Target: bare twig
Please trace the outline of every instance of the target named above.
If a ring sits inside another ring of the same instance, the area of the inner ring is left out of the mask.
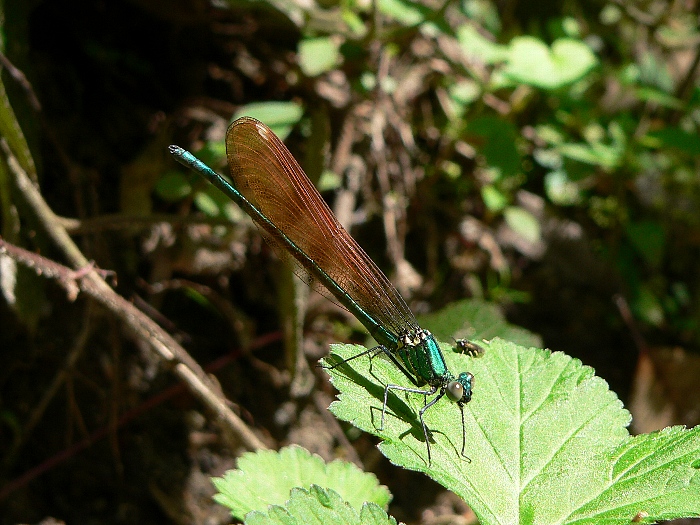
[[[10,75],[24,90],[27,96],[27,98],[33,110],[37,112],[41,112],[41,104],[31,84],[22,71],[15,67],[3,53],[0,53],[0,64],[7,70]]]
[[[147,216],[139,216],[123,214],[104,214],[96,217],[87,218],[82,220],[73,218],[57,217],[58,223],[72,235],[94,233],[109,230],[117,230],[138,227],[147,228],[155,224],[166,222],[178,226],[184,226],[192,224],[222,225],[231,226],[230,220],[222,217],[214,217],[190,216],[170,214],[151,214]]]
[[[222,425],[240,440],[244,447],[250,450],[266,448],[262,441],[227,407],[225,398],[216,385],[205,373],[194,359],[167,333],[130,303],[113,291],[97,272],[91,271],[76,279],[73,270],[0,240],[2,251],[16,260],[36,269],[40,274],[56,278],[65,287],[77,286],[80,290],[96,300],[127,325],[135,336],[143,340],[160,358],[163,362],[173,367],[175,373],[206,406],[216,414]],[[0,144],[20,192],[33,209],[49,236],[60,249],[76,270],[84,268],[90,264],[63,228],[59,226],[56,216],[43,199],[41,195],[17,162],[3,138]]]
[[[77,288],[97,301],[124,322],[135,335],[147,343],[165,363],[174,367],[174,372],[205,405],[216,414],[224,426],[240,439],[244,446],[250,450],[266,448],[262,442],[226,405],[226,400],[217,387],[188,353],[153,321],[123,298],[115,293],[94,271],[74,279],[76,272],[55,262],[6,242],[0,238],[0,254],[8,255],[16,261],[36,270],[37,274],[56,279],[70,294]]]

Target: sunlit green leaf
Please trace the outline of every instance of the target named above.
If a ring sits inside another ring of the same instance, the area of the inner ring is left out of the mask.
[[[289,498],[291,490],[296,487],[308,489],[313,485],[333,490],[354,508],[359,511],[365,502],[372,502],[384,508],[388,505],[391,497],[386,487],[380,484],[373,474],[363,472],[354,464],[338,460],[326,464],[321,457],[310,453],[301,447],[292,446],[276,451],[261,451],[245,454],[239,458],[237,469],[228,471],[222,478],[215,478],[214,483],[220,493],[215,496],[216,501],[230,509],[234,517],[241,520],[251,511],[265,511],[269,505],[284,505]]]
[[[319,37],[317,38],[307,38],[300,41],[298,46],[299,64],[304,74],[310,77],[317,76],[333,69],[339,64],[341,55],[340,55],[338,42],[334,38],[328,37]]]
[[[545,189],[548,198],[554,203],[561,206],[570,206],[581,202],[581,196],[579,188],[576,183],[569,180],[565,172],[561,170],[555,170],[546,174],[544,179]]]
[[[507,206],[509,201],[508,197],[492,185],[484,185],[481,189],[481,197],[486,207],[493,212],[499,212]]]
[[[515,38],[511,41],[510,52],[507,65],[504,72],[510,79],[518,83],[527,84],[544,89],[556,89],[580,80],[596,66],[598,62],[597,58],[586,44],[578,40],[566,38],[556,40],[550,49],[544,42],[534,37],[525,36]]]
[[[419,316],[419,324],[430,330],[438,339],[445,340],[460,339],[465,338],[478,342],[484,339],[490,339],[498,336],[524,346],[538,346],[542,344],[541,337],[523,328],[508,323],[503,312],[496,304],[474,299],[468,299],[455,302],[436,312]]]
[[[333,383],[341,393],[330,409],[342,419],[381,438],[380,450],[395,464],[423,472],[464,499],[472,507],[482,525],[527,523],[531,524],[626,525],[642,510],[646,515],[645,523],[682,516],[700,516],[700,427],[690,430],[676,427],[659,432],[631,437],[626,429],[631,417],[605,382],[577,360],[560,353],[522,347],[498,339],[484,344],[486,355],[477,359],[445,351],[446,362],[454,374],[466,369],[475,375],[473,399],[465,406],[467,460],[461,456],[462,432],[459,407],[443,398],[425,412],[425,420],[432,432],[432,463],[428,465],[418,412],[425,404],[424,396],[394,391],[389,396],[384,429],[379,431],[385,384],[412,385],[394,364],[379,355],[371,360],[365,356],[347,362],[330,371]],[[336,363],[365,349],[350,345],[333,345],[330,361]]]
[[[654,103],[660,106],[672,109],[683,109],[685,106],[684,102],[673,96],[654,88],[643,88],[645,87],[636,89],[636,94],[639,98],[641,100]]]
[[[249,116],[257,119],[264,123],[282,140],[286,138],[294,125],[300,121],[303,114],[303,108],[299,105],[293,102],[273,102],[252,103],[241,107],[232,117],[232,121],[244,116]]]
[[[466,56],[479,60],[486,64],[493,64],[504,61],[508,58],[509,54],[508,47],[494,42],[482,36],[472,24],[466,24],[458,28],[457,37],[460,45]]]
[[[266,513],[255,511],[249,514],[245,521],[245,525],[396,525],[396,520],[388,516],[382,508],[372,502],[363,506],[359,513],[355,508],[343,501],[339,494],[332,490],[313,485],[309,490],[297,488],[292,490],[290,499],[286,503],[284,507],[276,505],[270,506]]]
[[[509,227],[530,243],[536,242],[540,240],[540,226],[538,220],[528,211],[523,208],[515,206],[510,206],[504,210],[504,217]]]
[[[406,26],[415,26],[425,21],[430,12],[427,7],[417,2],[413,2],[409,0],[378,0],[378,8],[382,13]]]

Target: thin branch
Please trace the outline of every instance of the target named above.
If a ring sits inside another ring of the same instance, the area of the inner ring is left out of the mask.
[[[6,242],[0,237],[0,253],[8,256],[20,263],[35,270],[38,275],[53,278],[71,294],[77,288],[101,304],[127,325],[134,334],[148,344],[165,363],[173,367],[174,372],[203,403],[216,414],[224,426],[237,437],[247,449],[252,450],[267,448],[242,420],[227,407],[227,401],[194,359],[174,340],[154,322],[122,297],[118,295],[93,270],[83,275],[44,257]]]
[[[7,71],[10,75],[22,88],[25,92],[30,105],[34,111],[41,112],[41,104],[31,84],[22,71],[15,67],[9,59],[2,53],[0,53],[0,65],[6,68]]]
[[[113,290],[96,271],[90,271],[76,279],[73,270],[23,249],[9,244],[0,239],[0,247],[3,252],[49,277],[56,278],[65,288],[77,285],[80,290],[96,300],[122,321],[160,357],[163,362],[173,367],[176,374],[188,385],[190,389],[209,409],[213,411],[224,426],[237,437],[248,450],[266,448],[262,441],[227,407],[225,398],[214,381],[209,378],[195,360],[166,332],[154,322]],[[37,188],[33,185],[12,154],[4,139],[0,139],[0,145],[6,156],[7,163],[13,173],[17,187],[36,214],[49,236],[61,250],[74,268],[79,271],[89,266],[89,262],[72,240],[64,228],[60,226],[56,216],[43,199]]]

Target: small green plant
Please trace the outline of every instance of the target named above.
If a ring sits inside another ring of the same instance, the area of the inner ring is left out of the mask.
[[[469,370],[476,376],[473,400],[466,406],[468,460],[460,456],[462,433],[459,411],[452,403],[438,403],[425,419],[432,432],[432,463],[428,465],[424,440],[417,413],[424,403],[423,396],[392,392],[389,396],[386,421],[382,431],[378,430],[385,384],[403,384],[405,377],[387,360],[380,357],[355,359],[330,371],[332,381],[341,394],[329,409],[339,418],[381,438],[380,450],[395,465],[423,472],[467,501],[483,524],[598,524],[651,523],[661,520],[700,515],[700,426],[690,430],[678,427],[631,437],[626,428],[632,417],[604,380],[594,375],[593,369],[562,353],[521,346],[498,339],[483,343],[487,354],[478,360],[454,353],[446,343],[443,347],[450,368]],[[275,493],[273,499],[250,495],[249,507],[236,506],[235,516],[243,518],[242,508],[256,509],[245,517],[245,523],[393,523],[381,509],[382,498],[367,498],[372,502],[358,509],[358,502],[346,503],[359,485],[353,476],[330,475],[318,466],[320,459],[307,456],[314,468],[300,466],[298,449],[290,460],[291,452],[282,450],[275,466],[269,464],[270,452],[242,457],[241,468],[216,483],[222,494],[258,486],[259,494]],[[348,358],[363,350],[352,345],[333,345],[329,363]],[[283,479],[297,484],[282,507],[280,496],[268,488]],[[342,469],[335,461],[326,468]]]

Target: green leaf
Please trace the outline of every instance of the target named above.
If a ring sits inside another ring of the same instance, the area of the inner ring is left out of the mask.
[[[228,200],[223,200],[221,197],[222,193],[214,188],[207,186],[203,190],[195,192],[193,201],[199,210],[209,217],[220,217],[223,213],[223,206],[232,201]]]
[[[392,497],[386,487],[381,485],[373,474],[363,472],[353,464],[338,460],[326,464],[318,455],[312,455],[302,447],[292,446],[278,451],[261,451],[245,454],[239,458],[238,469],[229,471],[221,478],[214,478],[214,483],[220,493],[214,497],[217,502],[231,509],[233,517],[240,519],[253,510],[263,511],[270,505],[282,505],[289,498],[291,490],[295,487],[309,487],[316,485],[332,489],[354,509],[359,509],[367,500],[385,508]]]
[[[467,57],[478,60],[486,64],[493,64],[504,61],[508,58],[509,54],[508,47],[494,42],[482,36],[474,25],[470,23],[460,26],[457,31],[457,38],[461,48]]]
[[[291,496],[285,507],[277,506],[271,506],[267,513],[256,511],[248,515],[245,521],[245,525],[396,525],[396,520],[390,517],[377,505],[373,503],[364,504],[359,514],[355,508],[342,500],[341,496],[331,489],[326,490],[313,484],[309,490],[296,488],[291,491]]]
[[[528,211],[523,208],[514,206],[510,206],[504,210],[504,217],[509,227],[527,241],[531,243],[537,242],[541,239],[539,221]]]
[[[640,87],[635,92],[637,96],[640,100],[650,102],[669,109],[684,110],[685,108],[685,103],[681,100],[658,89],[647,87]]]
[[[157,182],[154,189],[157,196],[168,202],[177,202],[190,195],[192,191],[192,187],[187,177],[183,173],[172,171],[164,174]]]
[[[408,27],[417,25],[425,21],[427,17],[432,12],[427,7],[417,2],[413,2],[409,0],[379,0],[378,4],[378,8],[380,12],[397,21],[402,25]]]
[[[0,78],[0,135],[7,141],[8,145],[21,167],[33,181],[37,181],[36,167],[30,150],[23,132],[15,113],[10,100],[5,89],[4,82]]]
[[[317,187],[320,192],[335,190],[337,190],[341,187],[342,183],[342,179],[339,175],[334,172],[330,170],[324,170],[321,174]]]
[[[665,241],[665,234],[663,226],[657,221],[645,220],[646,221],[632,222],[626,225],[626,233],[632,244],[637,250],[652,267],[657,268],[660,266],[664,255]]]
[[[467,131],[476,137],[470,140],[484,156],[488,165],[498,170],[501,178],[509,177],[517,174],[520,170],[521,157],[516,147],[518,132],[512,123],[502,119],[487,116],[474,118],[468,124]]]
[[[597,142],[592,144],[580,143],[566,143],[558,145],[556,149],[564,157],[581,162],[601,167],[608,170],[612,170],[618,167],[622,161],[623,150],[620,144],[607,145],[601,142]]]
[[[481,88],[478,83],[470,79],[464,79],[452,84],[448,87],[449,98],[445,99],[445,109],[449,119],[458,121],[462,119],[466,111],[468,106],[479,99],[481,95]]]
[[[293,102],[285,102],[273,101],[271,102],[252,103],[241,107],[234,115],[231,120],[233,121],[243,116],[249,116],[257,119],[264,123],[282,140],[286,139],[292,128],[300,121],[303,114],[303,108],[299,105]]]
[[[597,65],[598,60],[589,47],[584,43],[578,40],[567,38],[557,39],[550,48],[543,42],[534,36],[515,37],[511,42],[510,53],[507,65],[503,73],[514,82],[532,85],[539,88],[552,90],[571,84],[581,79]]]
[[[700,137],[695,133],[691,133],[677,127],[667,127],[662,129],[648,133],[645,137],[645,141],[649,142],[652,147],[663,147],[676,148],[692,156],[700,156]]]
[[[37,275],[35,271],[24,266],[17,266],[15,262],[5,255],[0,255],[0,294],[4,300],[12,309],[28,330],[33,333],[49,307],[44,288],[44,278]],[[37,183],[38,179],[34,159],[5,88],[3,78],[10,78],[6,73],[0,79],[0,136],[4,139],[19,165],[33,182]],[[12,176],[4,154],[0,164],[0,235],[10,242],[21,243],[21,229],[20,212],[21,206],[13,189]],[[7,36],[5,25],[4,7],[0,7],[0,27],[3,37],[3,51]]]
[[[317,38],[307,38],[300,41],[298,45],[299,65],[303,73],[309,77],[314,77],[333,69],[340,63],[340,55],[338,42],[334,39],[330,37],[319,37]]]
[[[419,325],[429,329],[438,339],[446,340],[466,338],[477,341],[484,339],[490,339],[498,335],[510,341],[527,346],[536,346],[542,344],[541,338],[537,335],[520,327],[508,323],[499,307],[495,304],[473,298],[452,303],[441,310],[430,314],[419,316]]]
[[[663,307],[658,297],[650,287],[645,285],[640,285],[632,303],[633,309],[637,316],[650,325],[660,327],[665,321],[665,319]]]
[[[425,420],[432,432],[432,463],[429,467],[418,412],[424,405],[423,395],[395,392],[390,393],[384,430],[379,430],[385,384],[411,385],[394,364],[381,357],[370,358],[360,357],[330,370],[333,383],[341,393],[330,409],[336,416],[382,438],[380,449],[394,464],[421,471],[464,499],[474,510],[481,524],[627,524],[640,512],[649,513],[644,522],[683,516],[700,516],[700,427],[690,430],[675,428],[658,433],[631,437],[626,429],[631,417],[607,384],[579,361],[558,352],[523,347],[498,339],[483,344],[487,353],[478,360],[445,351],[445,360],[454,373],[467,369],[475,375],[474,397],[465,407],[466,433],[466,453],[472,461],[460,457],[462,435],[459,408],[444,398],[425,413]],[[349,358],[364,349],[350,345],[334,345],[329,363]]]
[[[570,180],[564,170],[555,170],[546,174],[544,180],[544,185],[547,196],[553,203],[562,206],[574,205],[580,203],[582,199],[581,191],[576,183]]]
[[[508,198],[506,195],[493,185],[488,184],[481,187],[481,196],[484,203],[488,210],[495,213],[502,211],[508,204]]]

